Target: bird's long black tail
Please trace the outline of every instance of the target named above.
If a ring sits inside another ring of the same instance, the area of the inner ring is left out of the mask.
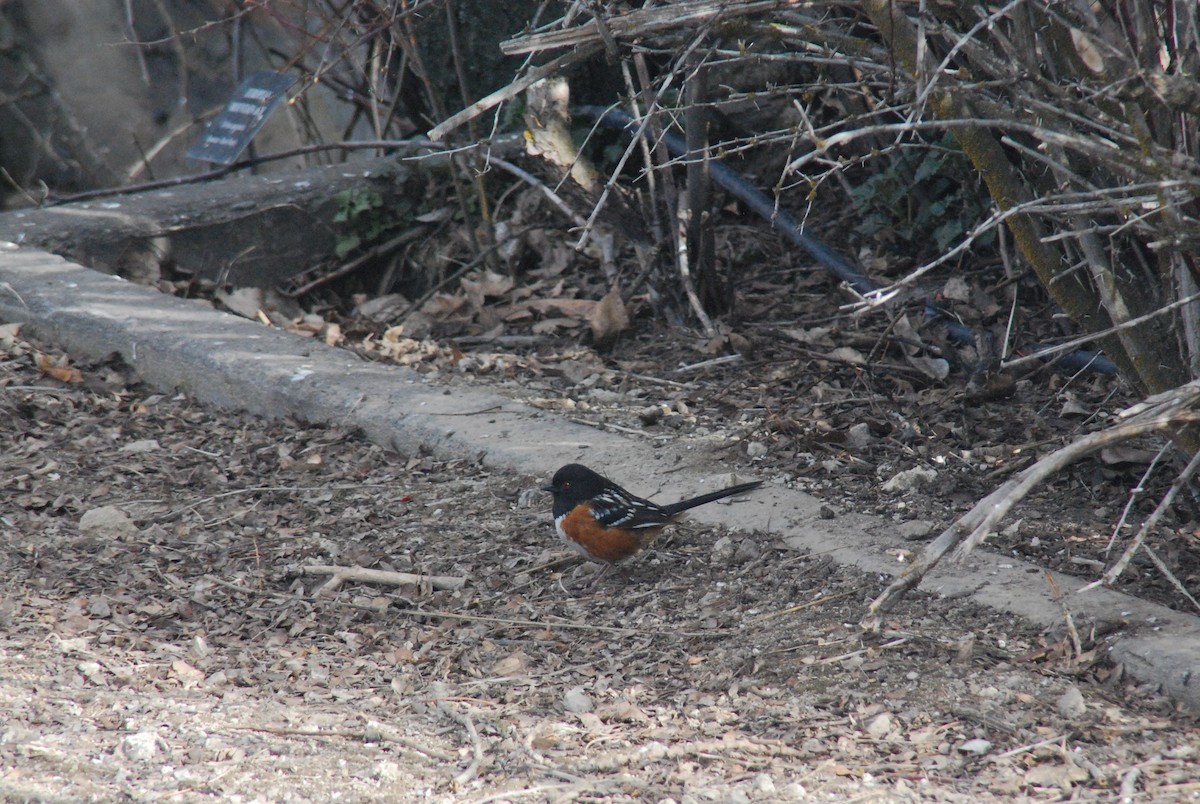
[[[737,485],[667,505],[661,507],[669,514],[673,516],[686,510],[714,501],[749,491],[758,488],[762,485],[762,481],[754,481]]]

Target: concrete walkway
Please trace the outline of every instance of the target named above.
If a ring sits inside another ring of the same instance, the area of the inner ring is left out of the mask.
[[[363,362],[348,352],[83,268],[53,255],[0,243],[0,322],[24,321],[28,333],[80,357],[101,358],[117,352],[149,384],[165,392],[179,391],[204,404],[276,418],[292,415],[305,420],[360,428],[373,442],[409,455],[425,449],[441,457],[479,456],[487,467],[524,476],[529,487],[544,481],[562,462],[578,460],[620,477],[638,476],[665,498],[719,488],[729,475],[691,453],[685,444],[654,447],[645,442],[580,425],[482,389],[434,386],[405,368]],[[771,484],[744,504],[697,508],[693,520],[771,533],[795,549],[824,554],[867,573],[894,575],[901,569],[894,552],[914,545],[900,539],[892,522],[856,514],[821,520],[819,500],[805,493]],[[1102,588],[1076,595],[1080,580],[1055,576],[1075,617],[1124,625],[1109,643],[1112,656],[1126,671],[1195,708],[1200,708],[1200,679],[1193,683],[1192,670],[1200,664],[1200,619]],[[965,598],[1049,628],[1062,623],[1062,607],[1052,598],[1042,571],[1031,564],[977,550],[964,566],[941,566],[922,587],[926,592]]]

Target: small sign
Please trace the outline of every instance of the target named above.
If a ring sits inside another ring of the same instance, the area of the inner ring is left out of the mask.
[[[259,71],[245,79],[220,113],[208,125],[201,139],[188,150],[187,155],[194,159],[226,165],[232,164],[248,145],[297,79],[293,76],[269,71]]]

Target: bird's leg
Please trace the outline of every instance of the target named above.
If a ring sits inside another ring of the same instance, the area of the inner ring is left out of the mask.
[[[614,567],[613,563],[608,562],[603,564],[602,568],[594,576],[588,587],[589,592],[594,591],[597,587],[599,583],[609,572]]]

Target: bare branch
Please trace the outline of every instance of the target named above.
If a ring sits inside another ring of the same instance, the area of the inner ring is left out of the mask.
[[[1200,399],[1200,381],[1196,381],[1145,402],[1128,412],[1128,420],[1102,431],[1090,434],[1044,457],[979,502],[928,545],[906,571],[872,602],[863,624],[866,629],[877,630],[882,616],[904,593],[918,585],[927,573],[951,550],[955,550],[955,560],[961,560],[990,533],[1017,503],[1048,478],[1068,465],[1109,445],[1151,432],[1172,431],[1184,424],[1200,422],[1200,412],[1192,409]]]
[[[463,588],[466,583],[466,578],[455,576],[431,576],[366,568],[354,566],[310,565],[302,568],[303,574],[332,576],[317,590],[316,595],[330,594],[346,581],[398,586],[407,585],[427,585],[433,589],[454,590]]]

